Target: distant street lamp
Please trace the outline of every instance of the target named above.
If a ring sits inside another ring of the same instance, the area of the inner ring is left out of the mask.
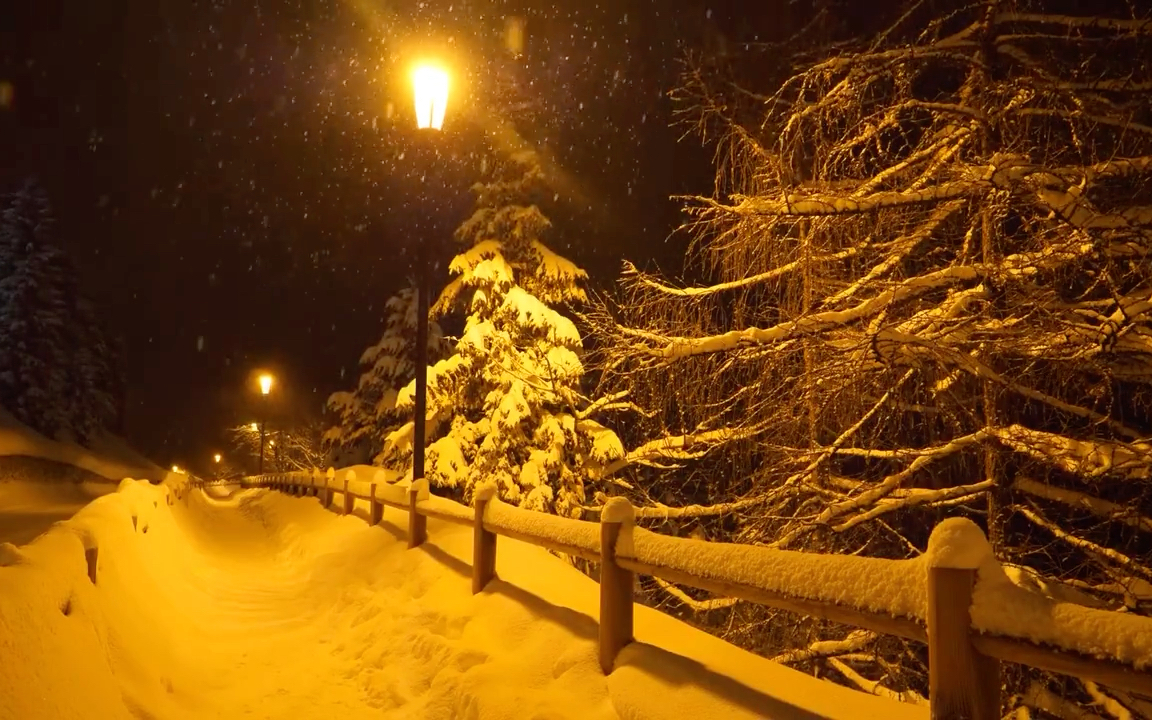
[[[259,384],[263,400],[263,411],[260,423],[260,450],[258,470],[258,474],[263,474],[264,460],[265,434],[268,411],[267,405],[268,401],[268,397],[273,384],[273,377],[266,373],[259,376]]]
[[[428,276],[428,234],[426,231],[420,239],[417,262],[417,332],[415,354],[415,395],[413,449],[413,483],[425,476],[425,463],[428,347],[428,313],[429,299]],[[449,88],[449,76],[444,68],[430,64],[421,64],[414,68],[412,76],[416,122],[422,138],[431,138],[443,128]],[[412,507],[409,514],[410,523],[409,546],[413,547],[422,543],[425,535],[425,518]],[[413,493],[411,503],[417,496]]]
[[[214,462],[218,464],[222,461],[222,456],[219,452],[214,455]]]

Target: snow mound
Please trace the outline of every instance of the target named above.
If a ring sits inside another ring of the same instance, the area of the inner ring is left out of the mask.
[[[597,665],[597,583],[541,549],[502,537],[498,541],[497,579],[476,596],[469,592],[473,529],[429,520],[429,544],[406,551],[407,513],[387,508],[381,526],[323,510],[315,498],[294,498],[262,490],[242,490],[224,498],[191,491],[178,500],[173,488],[125,481],[116,493],[100,498],[26,547],[0,546],[0,645],[6,654],[0,678],[0,720],[23,718],[342,718],[595,720],[700,717],[729,719],[926,718],[927,711],[839,687],[772,663],[645,607],[636,608],[636,642],[624,650],[611,677],[603,677]],[[364,515],[368,506],[358,501],[355,514]]]
[[[957,517],[945,519],[934,528],[929,540],[926,557],[929,567],[936,567],[975,570],[985,565],[990,561],[995,562],[991,546],[982,530],[970,519]]]
[[[107,435],[96,439],[93,444],[95,449],[89,449],[70,442],[62,442],[49,439],[22,424],[0,407],[0,456],[24,456],[44,459],[71,465],[111,480],[133,477],[159,481],[164,479],[168,473],[129,448],[123,440]]]

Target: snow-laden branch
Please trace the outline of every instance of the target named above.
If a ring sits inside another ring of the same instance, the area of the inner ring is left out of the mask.
[[[912,704],[925,706],[929,704],[926,699],[913,691],[896,692],[884,686],[881,682],[869,680],[858,673],[841,660],[832,657],[827,660],[834,667],[854,685],[864,692],[902,702],[907,702]]]
[[[1079,30],[1102,29],[1121,31],[1132,33],[1152,34],[1152,19],[1124,19],[1101,16],[1074,16],[1068,15],[1013,12],[1004,12],[994,15],[993,22],[998,25],[1009,24],[1036,24],[1059,25]]]
[[[656,463],[662,460],[686,460],[700,457],[716,446],[746,438],[756,433],[751,429],[723,428],[703,432],[661,437],[643,444],[630,451],[623,457],[607,465],[601,475],[607,477],[631,465]]]
[[[1100,518],[1112,520],[1144,532],[1152,532],[1152,519],[1142,515],[1135,509],[1080,492],[1057,487],[1026,478],[1017,478],[1013,484],[1014,488],[1036,497],[1061,503],[1067,506],[1085,510]]]
[[[972,179],[948,182],[916,191],[883,191],[859,198],[851,198],[840,195],[790,195],[778,200],[762,197],[732,196],[738,202],[734,205],[714,204],[718,209],[740,215],[811,217],[870,213],[881,209],[941,202],[958,197],[974,197],[986,191],[989,186],[988,181]]]
[[[889,497],[879,500],[877,505],[867,511],[854,516],[833,528],[836,532],[842,532],[885,514],[918,506],[933,506],[949,501],[985,492],[995,486],[995,481],[990,479],[975,483],[934,490],[910,489],[898,498]]]
[[[982,442],[989,434],[985,429],[972,434],[953,439],[921,455],[899,472],[889,475],[863,492],[839,502],[830,505],[820,512],[811,524],[796,527],[768,545],[773,548],[784,549],[815,526],[829,525],[834,520],[847,514],[872,505],[893,492],[909,477],[932,463],[959,452],[975,444]]]
[[[653,576],[653,579],[659,587],[675,598],[680,602],[694,611],[701,612],[728,608],[742,601],[738,598],[712,598],[704,600],[698,600],[693,598],[673,584],[666,581],[661,578]]]
[[[662,348],[654,348],[651,353],[667,359],[672,359],[731,350],[748,343],[769,343],[797,335],[814,333],[861,319],[879,312],[887,306],[954,282],[976,279],[979,270],[972,266],[953,266],[904,281],[896,286],[845,310],[833,310],[812,314],[793,321],[783,322],[771,327],[736,330],[718,335],[697,338],[666,337],[667,344]]]
[[[1079,477],[1090,478],[1111,474],[1121,475],[1133,479],[1147,479],[1150,474],[1150,447],[1145,443],[1117,443],[1100,439],[1079,439],[1044,431],[1031,429],[1018,424],[1005,427],[990,428],[989,432],[1010,448]]]
[[[1021,696],[1020,701],[1026,706],[1063,720],[1101,720],[1099,715],[1084,709],[1073,701],[1065,698],[1049,690],[1042,682],[1034,681],[1030,685],[1027,691]],[[1030,714],[1024,717],[1029,718]]]
[[[791,650],[773,657],[772,661],[781,664],[794,664],[811,660],[860,651],[873,643],[877,637],[875,633],[865,630],[854,630],[842,640],[828,640],[816,641],[804,648]]]
[[[1103,691],[1097,683],[1081,679],[1081,684],[1092,699],[1094,704],[1101,708],[1116,720],[1132,720],[1132,714],[1123,704]]]
[[[708,296],[747,287],[775,279],[795,271],[801,266],[802,261],[798,259],[768,271],[737,280],[708,286],[679,288],[661,283],[641,272],[629,262],[625,261],[624,276],[632,276],[645,286],[666,294],[683,297],[697,297]],[[815,264],[837,261],[856,255],[860,248],[853,247],[836,253],[808,258],[807,262]]]
[[[1128,572],[1147,580],[1152,580],[1152,571],[1130,557],[1112,548],[1106,547],[1074,535],[1055,524],[1032,509],[1018,505],[1014,505],[1013,510],[1047,531],[1060,540],[1078,549],[1095,556],[1108,559]]]

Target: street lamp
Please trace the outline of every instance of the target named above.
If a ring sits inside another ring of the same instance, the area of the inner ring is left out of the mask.
[[[214,462],[218,464],[222,461],[222,456],[219,452],[214,455]]]
[[[259,376],[259,384],[262,396],[264,399],[263,416],[260,423],[260,452],[258,470],[258,474],[263,475],[265,436],[265,429],[268,411],[267,406],[267,401],[273,382],[273,378],[270,374],[264,373]]]
[[[428,311],[429,299],[428,276],[428,240],[426,232],[419,244],[417,264],[417,332],[415,354],[416,377],[413,443],[413,483],[425,476],[425,462],[428,344]],[[427,137],[442,130],[449,90],[449,77],[445,68],[432,64],[420,64],[413,69],[412,76],[416,122],[422,136]],[[411,507],[409,514],[409,546],[414,547],[422,543],[426,532],[426,518]],[[417,495],[412,492],[410,502],[415,503]]]

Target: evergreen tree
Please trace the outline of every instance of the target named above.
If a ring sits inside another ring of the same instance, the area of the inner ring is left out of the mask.
[[[0,346],[0,402],[24,423],[49,436],[54,436],[69,428],[64,367],[63,337],[66,322],[61,310],[60,290],[54,286],[54,254],[48,248],[53,221],[46,196],[34,183],[30,182],[12,197],[0,220],[0,315],[0,327],[7,341]]]
[[[567,515],[579,514],[588,481],[607,463],[624,455],[617,437],[581,412],[580,384],[583,375],[581,335],[573,322],[551,306],[584,302],[585,294],[579,283],[587,276],[581,268],[550,250],[541,240],[550,223],[532,199],[543,178],[538,159],[533,152],[521,152],[495,171],[493,180],[476,186],[477,209],[458,229],[455,237],[467,247],[449,265],[454,277],[434,307],[444,313],[462,304],[467,314],[463,334],[456,342],[454,354],[429,369],[429,438],[437,438],[428,448],[428,478],[434,485],[453,488],[467,500],[480,483],[495,482],[502,498],[527,508]],[[407,451],[413,430],[411,421],[389,436],[389,451]],[[398,406],[411,407],[414,382],[401,391]]]
[[[81,296],[76,269],[64,251],[52,242],[53,219],[45,193],[31,180],[9,200],[0,217],[0,329],[7,341],[0,346],[0,402],[25,424],[51,437],[65,437],[83,442],[99,430],[114,425],[120,413],[116,396],[123,392],[118,375],[116,356],[91,304]]]
[[[330,450],[342,450],[374,459],[383,449],[384,437],[405,421],[404,413],[396,407],[397,392],[414,377],[413,361],[417,324],[416,292],[414,288],[406,288],[386,302],[385,332],[378,342],[365,350],[359,361],[362,372],[355,390],[334,393],[328,398],[327,408],[338,420],[324,435],[325,446]],[[429,356],[433,361],[444,355],[444,342],[439,326],[433,322],[429,329]]]

